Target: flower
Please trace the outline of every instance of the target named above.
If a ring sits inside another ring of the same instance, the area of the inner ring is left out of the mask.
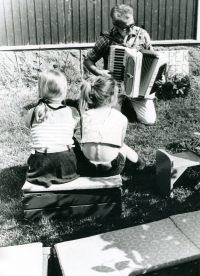
[[[167,81],[164,83],[158,84],[158,88],[156,92],[156,96],[158,99],[169,100],[176,97],[183,97],[187,96],[190,89],[190,80],[188,76],[184,76],[180,74],[175,74],[175,75],[168,77],[166,77]]]

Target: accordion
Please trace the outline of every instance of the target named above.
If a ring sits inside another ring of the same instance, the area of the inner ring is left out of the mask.
[[[160,53],[155,51],[145,50],[139,51],[121,46],[111,45],[110,50],[108,64],[108,69],[111,73],[114,79],[120,84],[124,86],[124,90],[127,96],[134,98],[139,98],[137,97],[146,98],[151,98],[151,94],[155,92],[158,88],[156,82],[162,79],[163,72],[165,74],[167,63],[167,59],[159,54]]]

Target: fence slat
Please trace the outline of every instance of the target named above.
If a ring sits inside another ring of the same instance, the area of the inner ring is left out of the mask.
[[[15,45],[14,34],[13,22],[12,11],[12,5],[11,0],[4,0],[4,5],[5,13],[6,17],[5,15],[5,21],[7,37],[7,43],[8,47],[10,45]]]
[[[116,3],[117,5],[122,4],[124,4],[124,1],[122,0],[117,0]]]
[[[0,18],[2,19],[1,22],[2,22],[0,34],[0,46],[4,46],[5,44],[7,47],[7,39],[6,26],[5,21],[4,8],[4,4],[3,2],[5,1],[1,0],[0,1],[0,6],[1,4],[0,13]]]
[[[86,42],[88,42],[88,31],[87,24],[88,26],[87,19],[87,4],[88,6],[87,0],[81,0],[80,13],[80,41],[81,43]]]
[[[129,5],[131,5],[131,2],[133,1],[129,0],[124,0],[124,4]],[[142,0],[140,0],[140,1],[141,1]]]
[[[193,25],[194,27],[193,22],[193,15],[194,9],[193,11],[194,5],[194,1],[192,0],[188,1],[187,2],[187,11],[186,26],[186,36],[187,38],[191,38],[193,37],[192,35]]]
[[[65,43],[65,18],[64,7],[64,3],[63,1],[65,0],[59,0],[58,2],[57,0],[58,14],[58,37],[59,43]]]
[[[44,34],[44,38],[43,40],[45,44],[50,44],[52,43],[51,36],[51,25],[50,21],[51,23],[50,14],[50,5],[49,0],[42,0],[42,4],[43,18],[43,24]]]
[[[43,0],[35,0],[35,6],[36,22],[36,26],[37,40],[37,44],[40,45],[46,43],[44,42],[44,38],[43,25],[44,27],[43,18],[42,7],[42,3],[41,1]]]
[[[159,0],[159,20],[158,27],[159,25],[158,34],[158,40],[164,40],[165,38],[165,5],[166,7],[165,3],[165,0]]]
[[[135,22],[136,26],[137,25],[138,19],[138,13],[137,4],[137,0],[132,0],[131,2],[131,6],[133,9],[133,14]]]
[[[71,1],[73,0],[67,0],[69,1],[65,1],[65,24],[66,28],[65,32],[66,31],[65,35],[66,39],[66,43],[72,43],[72,32],[73,34],[72,25],[72,5]]]
[[[29,24],[27,19],[28,19],[27,9],[27,5],[26,1],[22,0],[20,0],[20,5],[21,23],[22,39],[22,44],[25,45],[29,44]]]
[[[144,18],[144,22],[145,30],[150,34],[152,33],[151,29],[152,17],[152,0],[146,0],[145,2],[144,13],[145,11]]]
[[[153,0],[152,3],[152,26],[151,30],[152,30],[150,34],[152,40],[157,40],[158,38],[158,31],[159,25],[158,27],[159,17],[159,0]]]
[[[172,18],[173,23],[172,30],[172,39],[178,39],[179,35],[179,19],[180,13],[179,8],[180,2],[181,1],[178,0],[174,1],[173,5]]]
[[[96,39],[99,35],[100,35],[102,22],[101,21],[101,0],[97,0],[94,2],[94,6],[95,20],[95,41]]]
[[[73,42],[75,43],[80,41],[80,33],[79,28],[80,24],[79,15],[80,11],[79,6],[79,0],[72,0],[72,19],[73,35]]]
[[[166,0],[166,17],[165,32],[165,39],[168,40],[172,39],[172,20],[173,4],[173,0]]]
[[[144,13],[145,15],[144,10],[144,0],[140,0],[139,2],[138,0],[138,26],[140,27],[144,26],[145,22],[144,21]]]
[[[29,42],[31,45],[35,45],[37,44],[36,33],[36,27],[35,14],[35,10],[34,1],[27,1],[28,20],[29,32]]]
[[[180,0],[180,7],[179,5],[180,13],[180,23],[179,27],[180,25],[179,30],[179,39],[185,39],[185,33],[186,21],[186,17],[187,9],[186,11],[187,5],[186,6],[187,2],[186,1],[188,0]]]
[[[87,0],[87,12],[88,28],[88,42],[93,42],[95,40],[94,27],[95,20],[94,19],[94,15],[93,0]]]
[[[109,14],[109,8],[108,1],[106,0],[102,0],[102,30],[103,32],[109,30],[109,19],[110,21]]]
[[[14,33],[15,45],[22,45],[22,38],[21,23],[20,16],[21,18],[20,13],[20,7],[19,0],[12,0],[12,5],[13,19],[14,29]]]
[[[51,32],[51,40],[53,44],[59,43],[58,36],[58,22],[57,5],[57,1],[55,0],[50,0],[50,16]]]
[[[194,0],[193,9],[194,10],[193,17],[193,22],[192,37],[194,39],[198,39],[198,40],[200,39],[199,35],[199,31],[200,15],[200,2],[199,2],[195,0]]]
[[[109,23],[109,27],[107,28],[111,29],[113,26],[112,20],[110,16],[110,12],[113,7],[116,6],[116,0],[110,0],[109,3],[108,11]]]

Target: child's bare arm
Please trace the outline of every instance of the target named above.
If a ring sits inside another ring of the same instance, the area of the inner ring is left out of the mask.
[[[123,121],[123,126],[122,139],[122,145],[124,142],[124,138],[125,140],[126,133],[128,122],[127,118],[124,116]]]
[[[79,129],[81,128],[81,121],[80,123],[81,120],[80,115],[76,108],[72,107],[71,106],[72,111],[72,115],[75,121],[76,121],[74,131],[74,133]]]
[[[32,116],[34,109],[33,108],[29,110],[26,116],[25,122],[25,126],[28,128],[30,128],[30,125]]]

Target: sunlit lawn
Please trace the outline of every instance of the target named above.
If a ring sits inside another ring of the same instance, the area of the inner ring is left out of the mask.
[[[123,180],[122,199],[122,213],[120,218],[98,219],[96,221],[90,218],[82,220],[49,220],[43,217],[41,220],[33,222],[26,221],[23,217],[23,212],[20,195],[20,190],[25,180],[26,166],[26,161],[29,155],[29,145],[30,139],[28,130],[24,128],[23,120],[28,108],[36,102],[37,92],[37,86],[12,88],[8,87],[0,90],[0,157],[0,246],[21,244],[38,241],[42,242],[44,246],[51,246],[59,242],[92,235],[112,230],[131,226],[154,221],[162,219],[174,214],[200,210],[200,186],[199,167],[189,169],[183,176],[174,190],[174,197],[170,198],[160,195],[155,186],[155,177],[156,175],[155,164],[156,149],[164,149],[168,151],[172,143],[180,142],[184,139],[194,137],[194,132],[200,132],[200,126],[199,122],[200,118],[199,111],[200,95],[199,91],[200,77],[192,75],[190,78],[192,89],[187,98],[183,99],[179,98],[168,101],[159,100],[155,100],[157,115],[157,124],[150,126],[146,126],[136,122],[129,123],[125,142],[136,150],[142,156],[147,160],[147,167],[143,173],[136,173],[133,169],[130,163],[128,163],[122,175]],[[69,93],[69,99],[75,96]]]

